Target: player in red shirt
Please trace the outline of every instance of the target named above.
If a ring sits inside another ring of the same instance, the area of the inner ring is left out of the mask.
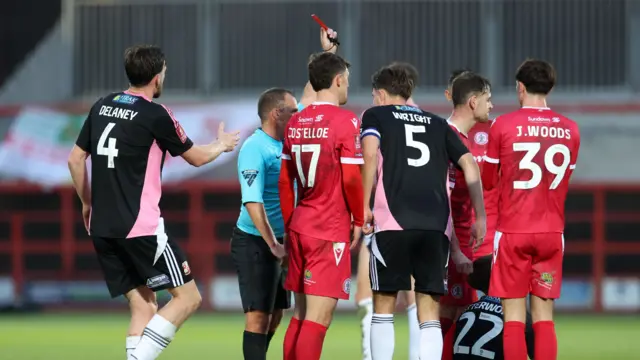
[[[453,347],[455,329],[451,327],[467,306],[477,301],[476,291],[467,282],[467,275],[470,271],[470,267],[460,267],[453,264],[470,264],[473,252],[471,232],[474,221],[474,215],[469,190],[464,179],[464,173],[458,169],[454,164],[450,164],[449,180],[451,189],[450,198],[455,237],[452,243],[451,259],[452,263],[448,268],[448,293],[441,298],[440,305],[440,320],[444,337],[444,348],[448,350]],[[472,149],[469,133],[475,125],[489,122],[489,113],[492,109],[490,84],[488,80],[481,76],[470,71],[462,71],[456,76],[452,76],[453,82],[449,93],[455,109],[448,121],[467,148]],[[459,244],[459,250],[454,248]],[[484,218],[477,221],[484,222]],[[447,351],[442,352],[446,355]]]
[[[499,186],[499,205],[498,224],[494,242],[493,263],[489,295],[502,298],[504,313],[504,354],[506,360],[527,360],[524,334],[526,303],[526,296],[531,294],[531,309],[534,325],[536,358],[551,360],[557,359],[557,342],[553,320],[553,300],[559,298],[562,281],[562,269],[564,246],[564,207],[570,177],[576,165],[580,143],[579,129],[575,122],[549,109],[546,103],[546,97],[555,85],[556,72],[549,63],[539,60],[527,60],[519,68],[516,74],[518,96],[522,108],[517,111],[498,117],[491,128],[482,181],[486,190]]]
[[[349,64],[338,55],[327,52],[314,56],[308,67],[310,83],[317,95],[316,100],[291,118],[286,128],[279,187],[285,230],[288,234],[287,249],[289,258],[288,271],[285,288],[295,293],[295,310],[285,336],[284,347],[284,360],[320,360],[324,338],[338,300],[349,298],[351,277],[350,240],[352,249],[357,244],[361,236],[364,215],[362,185],[359,165],[363,164],[360,141],[360,121],[354,113],[339,107],[347,102]],[[298,203],[294,210],[293,183],[298,183]]]

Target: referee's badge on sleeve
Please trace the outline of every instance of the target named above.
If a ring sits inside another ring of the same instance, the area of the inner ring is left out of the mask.
[[[249,187],[252,186],[253,183],[257,176],[259,172],[258,170],[244,170],[241,172],[243,177],[247,183]]]

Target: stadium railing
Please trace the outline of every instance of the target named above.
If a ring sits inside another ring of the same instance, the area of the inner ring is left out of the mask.
[[[26,283],[35,280],[76,281],[101,279],[92,244],[83,226],[79,204],[74,189],[67,187],[45,189],[33,185],[0,183],[0,276],[8,275],[14,281],[16,294],[22,294]],[[566,240],[564,279],[583,279],[593,284],[593,304],[587,309],[599,312],[607,309],[603,304],[603,285],[608,277],[637,277],[640,272],[640,241],[638,227],[640,216],[640,185],[600,184],[596,185],[572,185],[567,201]],[[211,282],[217,275],[234,273],[229,257],[229,238],[240,207],[239,185],[231,182],[189,182],[165,186],[161,207],[168,231],[182,246],[188,256],[192,271],[202,285],[204,296],[209,298]],[[204,301],[205,306],[211,308],[211,301]]]

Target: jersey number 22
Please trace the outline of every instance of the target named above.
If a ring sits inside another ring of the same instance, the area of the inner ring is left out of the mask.
[[[495,315],[482,312],[479,316],[479,320],[489,321],[489,322],[493,323],[493,328],[477,339],[477,340],[471,347],[459,345],[472,327],[476,320],[476,315],[472,312],[465,312],[460,316],[460,320],[466,320],[466,322],[454,344],[454,354],[474,355],[488,359],[495,359],[495,352],[489,351],[482,348],[485,345],[490,341],[499,336],[503,329],[503,320],[499,317]]]
[[[108,123],[100,137],[98,142],[97,149],[97,155],[107,156],[107,168],[115,168],[114,158],[118,156],[118,150],[116,147],[116,139],[112,137],[108,137],[111,131],[115,125],[115,123]],[[106,144],[108,139],[108,146],[105,146],[105,142]]]

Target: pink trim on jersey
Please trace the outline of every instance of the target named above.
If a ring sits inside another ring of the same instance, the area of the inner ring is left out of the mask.
[[[144,236],[150,236],[156,234],[160,219],[160,214],[159,203],[161,195],[161,165],[163,153],[155,139],[150,148],[149,153],[142,192],[140,202],[140,206],[137,218],[130,232],[126,237],[129,238]]]
[[[383,179],[383,170],[382,166],[383,162],[383,156],[378,148],[378,179],[375,191],[375,198],[373,211],[376,223],[376,232],[383,231],[403,230],[397,222],[391,213],[385,191],[382,179]]]
[[[123,92],[125,93],[125,94],[138,97],[141,97],[150,102],[152,102],[152,100],[145,95],[141,93],[136,93],[129,91],[131,90],[127,90]]]
[[[174,123],[174,127],[175,125],[176,129],[179,123],[175,117],[174,116],[171,110],[163,104],[160,104],[167,112],[169,116],[170,116]]]

